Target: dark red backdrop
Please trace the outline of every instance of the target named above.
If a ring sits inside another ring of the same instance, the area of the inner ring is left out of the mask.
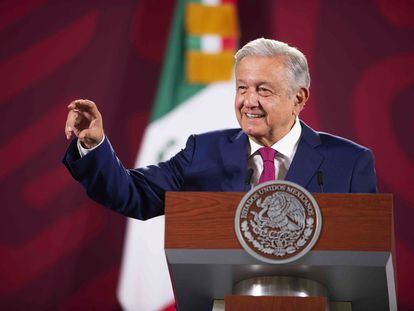
[[[9,310],[77,309],[93,305],[97,309],[118,309],[115,293],[124,233],[125,219],[90,202],[79,186],[70,179],[60,162],[66,143],[63,132],[67,103],[74,98],[89,98],[97,102],[104,115],[106,131],[125,165],[133,164],[150,112],[162,63],[162,58],[174,4],[174,0],[65,1],[27,0],[23,1],[1,1],[0,6],[0,191],[2,200],[0,224],[0,306]],[[309,57],[312,77],[311,100],[302,117],[315,128],[345,136],[372,148],[375,154],[380,191],[395,193],[395,224],[397,248],[399,304],[401,310],[414,309],[411,291],[414,286],[414,234],[411,228],[414,217],[414,146],[409,137],[413,130],[414,105],[410,104],[414,96],[414,1],[334,1],[330,0],[262,1],[239,0],[239,9],[243,43],[260,36],[277,38],[297,46]]]

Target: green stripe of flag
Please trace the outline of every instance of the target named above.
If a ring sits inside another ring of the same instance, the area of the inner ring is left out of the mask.
[[[162,71],[158,86],[156,97],[150,121],[152,122],[158,119],[174,109],[177,106],[204,88],[205,84],[188,84],[185,80],[185,42],[184,19],[185,8],[186,0],[178,0],[175,11],[171,28]]]
[[[186,40],[186,46],[187,50],[200,51],[201,49],[201,37],[199,36],[187,35]]]

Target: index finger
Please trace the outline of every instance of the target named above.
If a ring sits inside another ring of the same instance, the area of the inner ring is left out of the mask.
[[[69,139],[71,138],[72,134],[75,130],[75,122],[78,112],[74,111],[75,110],[70,110],[68,114],[65,126],[65,130],[66,138]]]
[[[68,106],[69,109],[74,110],[72,109],[77,109],[81,111],[85,111],[90,113],[94,115],[96,115],[98,114],[98,110],[95,103],[92,101],[85,99],[77,99],[79,100],[72,101]]]

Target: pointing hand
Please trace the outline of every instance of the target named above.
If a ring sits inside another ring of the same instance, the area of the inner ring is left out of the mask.
[[[72,102],[67,106],[69,110],[65,128],[65,133],[68,140],[74,135],[76,136],[84,147],[89,149],[99,144],[102,140],[104,136],[102,116],[94,102],[86,99],[79,99]]]

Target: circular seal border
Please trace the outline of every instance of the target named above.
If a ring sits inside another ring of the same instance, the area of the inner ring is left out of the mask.
[[[320,209],[318,204],[315,199],[310,192],[301,186],[295,183],[289,181],[277,180],[273,180],[275,181],[270,181],[259,184],[254,187],[244,195],[239,204],[236,210],[234,223],[235,225],[235,230],[238,241],[242,245],[243,249],[253,257],[263,262],[274,264],[282,264],[291,262],[297,260],[307,254],[313,247],[316,243],[319,237],[321,231],[322,225],[322,217]],[[292,186],[297,188],[305,194],[314,205],[317,219],[315,233],[312,238],[309,244],[300,252],[294,256],[290,257],[291,258],[276,260],[278,259],[270,259],[259,254],[251,249],[249,245],[245,241],[242,235],[240,228],[240,218],[242,209],[247,200],[252,194],[260,189],[270,185],[285,185]]]

